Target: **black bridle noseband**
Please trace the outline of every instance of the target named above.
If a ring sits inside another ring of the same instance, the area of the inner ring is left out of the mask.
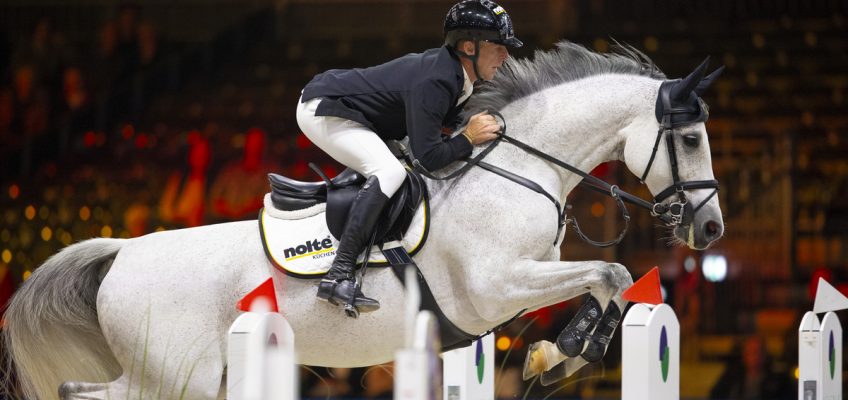
[[[646,209],[668,226],[683,226],[692,222],[695,213],[703,207],[718,191],[718,184],[717,180],[681,181],[679,175],[676,152],[674,144],[674,130],[677,126],[706,120],[707,112],[705,104],[697,97],[699,111],[696,118],[685,118],[685,114],[692,114],[691,107],[672,107],[670,97],[671,86],[664,83],[660,88],[659,94],[662,105],[661,123],[649,162],[640,180],[644,183],[658,151],[660,140],[665,134],[673,181],[672,185],[660,192],[651,202],[621,190],[618,186],[610,184],[571,165],[514,138],[506,135],[506,122],[503,116],[494,110],[489,112],[502,120],[502,131],[493,142],[476,156],[467,160],[466,165],[444,177],[436,177],[428,171],[404,148],[404,153],[410,158],[415,169],[424,176],[434,180],[448,180],[460,175],[475,165],[501,176],[543,195],[553,202],[558,212],[558,229],[554,242],[555,246],[566,224],[571,225],[578,236],[588,243],[598,247],[608,247],[620,243],[629,228],[630,216],[624,201]],[[509,143],[530,154],[567,170],[583,178],[579,185],[609,195],[615,200],[625,222],[625,226],[616,239],[604,242],[593,241],[583,233],[574,217],[566,218],[566,212],[557,199],[546,191],[536,182],[482,161],[500,142]],[[685,190],[704,189],[715,189],[696,207],[692,207],[685,194]],[[663,203],[666,199],[677,193],[677,200],[667,204]]]

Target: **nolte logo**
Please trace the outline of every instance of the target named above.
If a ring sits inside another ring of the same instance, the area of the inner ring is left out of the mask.
[[[310,241],[307,241],[303,244],[294,247],[288,248],[284,250],[284,255],[287,261],[308,256],[313,256],[325,254],[334,251],[333,243],[329,236],[320,241],[317,238]]]

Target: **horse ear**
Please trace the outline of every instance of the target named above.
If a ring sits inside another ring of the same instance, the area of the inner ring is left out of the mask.
[[[722,65],[714,71],[707,76],[703,78],[694,90],[697,95],[700,97],[713,82],[715,80],[719,77],[725,68],[726,66]]]
[[[679,82],[675,84],[670,93],[672,99],[675,99],[682,102],[688,100],[691,92],[698,86],[702,79],[709,62],[710,58],[709,55],[696,69],[685,78]]]

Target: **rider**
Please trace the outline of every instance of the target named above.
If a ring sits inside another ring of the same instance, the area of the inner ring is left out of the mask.
[[[444,46],[405,56],[375,67],[347,70],[330,70],[314,77],[305,87],[297,108],[297,120],[301,129],[310,140],[339,162],[355,170],[367,178],[354,200],[331,268],[319,285],[317,297],[335,304],[351,304],[365,313],[379,308],[379,301],[364,296],[354,283],[354,272],[358,255],[365,250],[380,214],[390,198],[399,188],[406,177],[405,168],[387,147],[384,140],[409,138],[411,152],[424,168],[432,171],[469,156],[474,146],[495,139],[500,128],[494,117],[485,112],[472,116],[463,133],[449,138],[442,138],[442,126],[451,126],[472,92],[477,81],[491,80],[508,56],[507,47],[522,47],[522,42],[515,37],[510,17],[503,8],[489,0],[466,0],[451,6],[444,23]]]

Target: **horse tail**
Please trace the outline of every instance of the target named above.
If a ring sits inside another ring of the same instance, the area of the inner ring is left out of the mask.
[[[54,255],[32,273],[9,302],[5,315],[5,324],[2,334],[6,354],[4,388],[7,393],[14,393],[11,375],[17,375],[24,399],[56,399],[59,387],[64,381],[109,382],[121,374],[121,368],[111,352],[98,322],[96,300],[100,283],[115,256],[125,243],[124,239],[111,239],[97,238],[71,245]]]

